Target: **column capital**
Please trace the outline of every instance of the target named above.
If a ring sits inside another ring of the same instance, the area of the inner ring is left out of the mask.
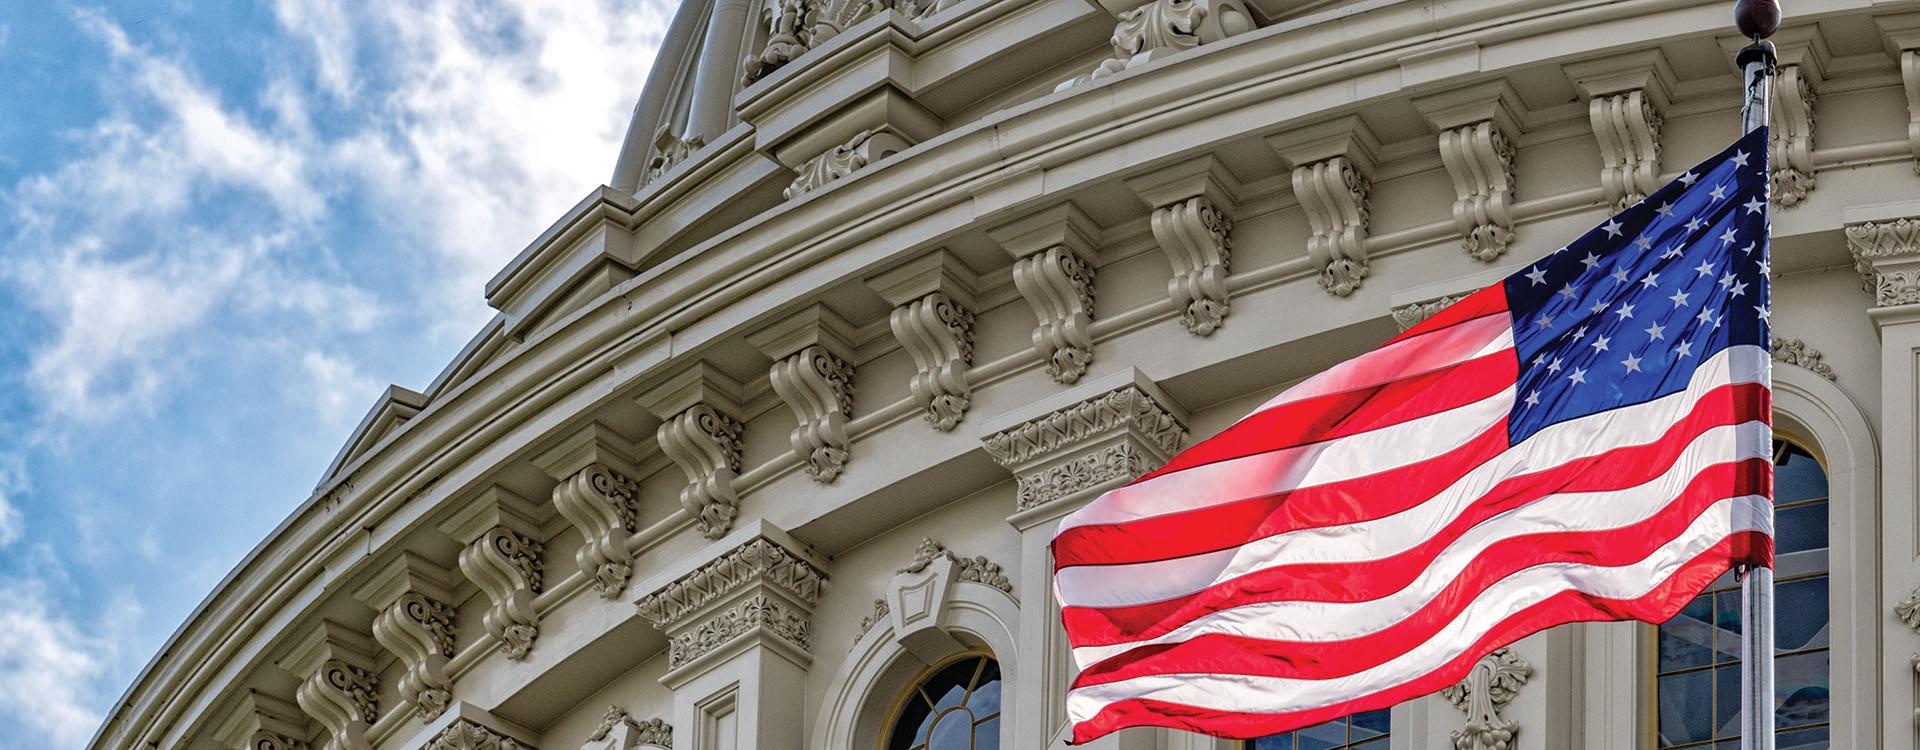
[[[1186,413],[1139,370],[1131,368],[1035,404],[1038,416],[1015,413],[988,424],[989,434],[981,440],[986,453],[1016,476],[1019,501],[1009,521],[1022,530],[1065,513],[1104,491],[1116,487],[1169,460],[1187,439]]]
[[[1863,288],[1873,295],[1875,307],[1890,307],[1920,303],[1920,202],[1907,202],[1846,209],[1843,218],[1848,248],[1863,279]]]
[[[810,661],[810,619],[827,579],[824,560],[782,530],[758,518],[708,547],[716,552],[709,557],[690,557],[661,573],[636,604],[640,614],[669,637],[669,669],[662,682],[674,688],[750,649],[761,646],[804,668]]]

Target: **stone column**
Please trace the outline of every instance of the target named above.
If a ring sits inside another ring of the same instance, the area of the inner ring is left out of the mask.
[[[595,593],[606,599],[618,599],[632,574],[631,556],[626,549],[626,541],[637,529],[637,492],[636,449],[631,441],[599,422],[590,423],[532,460],[535,465],[558,482],[552,495],[555,508],[579,531],[584,541],[575,556],[580,570],[590,576]]]
[[[1920,661],[1911,655],[1920,650],[1920,636],[1890,619],[1898,616],[1902,600],[1920,589],[1920,518],[1915,517],[1920,477],[1914,457],[1920,454],[1920,264],[1920,201],[1846,209],[1843,215],[1846,240],[1871,300],[1869,312],[1879,334],[1881,357],[1881,465],[1880,490],[1883,605],[1875,615],[1882,618],[1885,643],[1881,651],[1886,748],[1913,748],[1920,704],[1914,673]]]
[[[438,527],[463,548],[458,559],[461,572],[487,595],[491,604],[482,623],[510,660],[526,659],[538,634],[539,620],[533,600],[542,590],[544,582],[544,538],[540,531],[542,517],[550,517],[549,509],[497,485],[482,492],[479,496],[463,504],[460,511]]]
[[[452,681],[446,673],[447,661],[453,656],[455,643],[455,612],[451,590],[451,575],[446,569],[411,552],[405,552],[359,586],[354,597],[378,611],[372,628],[375,640],[392,653],[407,667],[398,684],[401,695],[413,705],[415,714],[424,723],[439,717],[452,702]]]
[[[1065,688],[1074,674],[1056,600],[1052,596],[1050,544],[1058,519],[1109,489],[1115,488],[1170,459],[1186,440],[1185,412],[1137,368],[1095,380],[989,423],[983,445],[989,455],[1016,476],[1017,504],[1008,520],[1022,535],[1022,557],[1015,584],[1017,590],[1036,592],[1024,601],[1017,638],[1025,674],[1010,697],[1021,747],[1061,747],[1066,739]],[[1117,748],[1152,747],[1155,733],[1131,730],[1106,737],[1092,747]]]
[[[375,646],[365,634],[332,620],[321,620],[277,663],[285,671],[301,680],[296,693],[297,702],[303,712],[325,727],[330,735],[330,750],[372,750],[367,732],[379,716]]]
[[[713,0],[695,73],[686,131],[681,137],[683,142],[702,143],[712,140],[726,130],[733,108],[733,99],[738,72],[742,59],[741,45],[744,38],[750,3],[746,0]]]
[[[640,613],[668,636],[668,670],[660,681],[675,693],[672,724],[682,732],[680,750],[800,750],[804,743],[805,677],[811,658],[809,640],[811,613],[818,603],[825,580],[824,560],[780,529],[756,519],[708,547],[710,554],[690,556],[657,577],[637,603]]]

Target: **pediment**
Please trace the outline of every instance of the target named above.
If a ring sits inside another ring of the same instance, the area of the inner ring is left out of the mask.
[[[394,430],[424,409],[428,401],[424,394],[396,385],[389,385],[381,397],[363,418],[339,453],[331,463],[322,478],[322,484],[382,441]]]

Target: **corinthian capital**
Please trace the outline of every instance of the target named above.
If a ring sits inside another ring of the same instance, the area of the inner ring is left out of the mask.
[[[866,281],[868,285],[895,307],[889,317],[890,329],[916,363],[916,372],[910,382],[910,390],[922,410],[924,420],[938,430],[951,431],[959,422],[970,405],[971,388],[967,378],[973,355],[974,273],[949,252],[938,250]]]
[[[816,304],[748,337],[750,342],[774,361],[769,372],[771,385],[795,416],[797,425],[790,434],[791,444],[809,476],[819,483],[832,483],[850,458],[850,442],[845,429],[852,412],[853,380],[851,327],[828,307]]]
[[[1038,415],[1010,414],[988,425],[992,431],[981,441],[988,455],[1016,476],[1018,487],[1015,517],[1022,518],[1038,514],[1048,518],[1071,510],[1099,493],[1131,480],[1171,458],[1187,438],[1184,412],[1152,382],[1136,370],[1131,369],[1080,387],[1073,402]]]
[[[302,680],[296,692],[296,700],[303,712],[320,723],[330,733],[332,746],[341,750],[372,750],[367,733],[378,716],[377,675],[374,669],[374,645],[364,634],[335,621],[323,620],[317,624],[278,662],[281,668]]]
[[[1044,358],[1046,370],[1056,382],[1070,384],[1078,381],[1092,363],[1095,259],[1099,227],[1072,203],[1065,203],[988,231],[990,236],[1015,258],[1013,273],[1016,288],[1035,313],[1038,322],[1032,337],[1037,352]]]
[[[639,398],[641,405],[663,420],[655,434],[662,451],[684,472],[689,482],[679,493],[680,504],[706,538],[716,539],[726,535],[736,517],[739,501],[733,483],[741,468],[740,440],[743,427],[737,416],[740,412],[738,382],[701,361],[685,369]]]
[[[1312,232],[1308,240],[1308,254],[1320,272],[1319,280],[1324,289],[1336,296],[1348,296],[1360,286],[1370,269],[1366,243],[1370,227],[1370,176],[1379,142],[1358,116],[1347,116],[1321,125],[1308,127],[1268,139],[1269,143],[1291,168],[1291,183],[1297,200],[1307,215]]]
[[[541,591],[544,580],[543,544],[538,519],[545,515],[543,508],[502,487],[494,486],[463,506],[461,512],[440,527],[463,547],[458,560],[461,572],[487,594],[490,604],[482,621],[486,631],[500,643],[508,659],[519,660],[526,658],[538,633],[539,621],[533,599]]]
[[[1882,307],[1920,303],[1920,205],[1909,204],[1904,206],[1867,207],[1847,210],[1844,232],[1857,269],[1862,274],[1864,288],[1874,296],[1876,305]],[[1887,212],[1880,209],[1913,210],[1915,214],[1907,216],[1880,216]]]
[[[826,576],[818,559],[810,550],[773,526],[757,521],[723,541],[717,554],[703,561],[683,563],[689,569],[636,602],[639,612],[669,637],[669,676],[662,681],[675,684],[695,662],[718,652],[738,653],[740,649],[766,645],[781,651],[786,658],[802,666],[809,661],[810,615],[819,601]]]
[[[582,534],[583,544],[575,553],[579,569],[593,577],[593,588],[602,598],[618,598],[632,574],[631,559],[625,541],[636,531],[638,512],[638,487],[634,445],[626,438],[598,422],[589,424],[533,460],[536,465],[558,482],[553,491],[554,507]]]
[[[1634,204],[1659,187],[1663,116],[1675,77],[1658,49],[1569,65],[1566,72],[1589,102],[1589,120],[1602,154],[1601,182],[1608,201],[1618,210]]]
[[[418,718],[425,723],[439,716],[451,704],[451,681],[444,670],[453,653],[455,641],[454,616],[448,570],[409,552],[378,571],[356,591],[356,597],[378,611],[372,628],[375,639],[407,666],[398,684],[400,695],[414,705]]]
[[[1195,335],[1208,336],[1220,327],[1230,310],[1228,280],[1230,274],[1232,215],[1237,205],[1238,180],[1215,157],[1207,156],[1129,179],[1127,184],[1153,208],[1150,225],[1156,241],[1172,267],[1173,275],[1168,284],[1169,295],[1185,328]]]

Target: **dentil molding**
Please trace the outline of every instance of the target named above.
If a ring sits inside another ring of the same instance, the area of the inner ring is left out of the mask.
[[[705,538],[718,539],[728,533],[737,514],[739,499],[733,484],[741,469],[741,438],[744,427],[740,420],[739,383],[704,363],[695,363],[640,397],[640,403],[662,421],[656,432],[656,439],[664,454],[683,471],[689,482],[679,493],[679,503]]]
[[[815,304],[747,337],[750,343],[774,360],[769,373],[771,386],[796,417],[796,427],[790,432],[790,441],[807,474],[818,483],[831,483],[837,478],[850,458],[851,442],[845,427],[852,413],[854,367],[850,364],[852,327],[826,306]]]
[[[1511,750],[1514,740],[1520,729],[1518,722],[1505,719],[1499,713],[1516,695],[1532,674],[1532,666],[1511,649],[1502,647],[1483,657],[1476,663],[1466,679],[1441,691],[1441,696],[1467,715],[1466,724],[1451,734],[1456,750]]]
[[[1095,299],[1095,257],[1099,227],[1071,201],[1036,213],[1023,219],[989,230],[988,234],[1015,258],[1013,277],[1017,290],[1032,308],[1038,322],[1032,336],[1036,351],[1044,358],[1046,372],[1058,383],[1073,384],[1085,374],[1093,359],[1092,323]]]
[[[535,459],[534,463],[558,482],[552,493],[554,506],[581,534],[584,542],[574,555],[580,570],[590,575],[593,588],[601,598],[617,599],[633,573],[631,559],[625,542],[637,529],[638,481],[632,442],[598,422],[592,423]]]
[[[581,746],[581,750],[631,750],[643,746],[672,750],[672,727],[666,720],[655,718],[642,722],[635,720],[628,712],[617,706],[609,706],[600,724]]]
[[[791,653],[803,655],[809,651],[810,616],[819,599],[827,575],[804,554],[765,534],[758,534],[645,596],[637,604],[640,614],[668,635],[670,673],[748,637],[781,642]]]
[[[973,361],[975,306],[974,290],[978,277],[951,253],[940,249],[866,281],[869,286],[894,306],[889,318],[890,329],[915,362],[916,371],[909,384],[912,395],[920,407],[924,420],[938,431],[950,431],[958,425],[971,404],[971,387],[967,376]]]

